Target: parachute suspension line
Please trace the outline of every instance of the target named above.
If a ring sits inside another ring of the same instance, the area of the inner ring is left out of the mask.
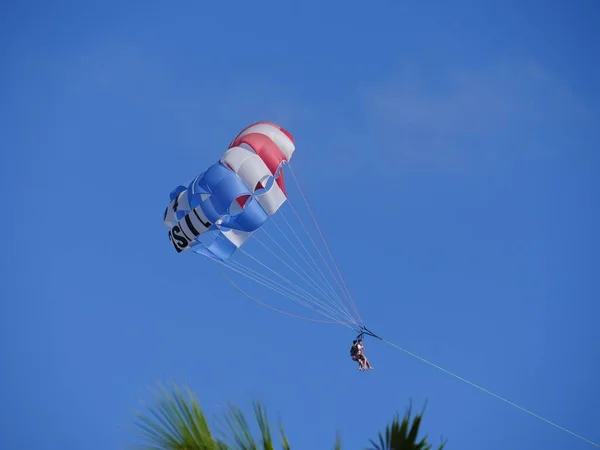
[[[338,308],[351,318],[352,315],[335,290],[317,263],[296,232],[293,227],[286,218],[282,210],[280,210],[280,215],[302,248],[307,254],[320,275],[327,285],[336,300],[335,303]],[[308,267],[312,267],[303,256],[298,247],[287,238],[287,236],[281,229],[276,222],[272,222],[280,232],[282,234],[288,239],[288,241],[300,256],[302,256],[304,261],[307,263]],[[356,318],[352,320],[356,323]]]
[[[304,274],[304,278],[291,266],[280,256],[267,246],[265,243],[258,239],[258,237],[256,234],[254,240],[265,248],[284,264],[293,272],[309,284],[321,295],[327,300],[332,301],[328,293],[324,291],[322,287],[297,263],[295,259],[290,256],[288,252],[286,252],[280,244],[276,241],[264,230],[258,230],[258,232],[262,232],[275,243],[283,253],[285,255],[289,258],[291,262],[295,264],[298,269]]]
[[[308,230],[305,226],[302,220],[294,208],[292,204],[288,198],[288,202],[297,219],[300,223],[316,250],[318,254],[321,259],[338,286],[342,295],[342,296],[346,296],[338,280],[334,275],[322,254],[313,239]],[[295,232],[294,234],[299,241],[306,252],[310,255],[310,254]],[[293,229],[283,214],[281,216],[288,226]],[[342,307],[347,308],[342,302]]]
[[[344,292],[341,288],[339,282],[327,264],[327,262],[319,250],[307,229],[306,228],[300,217],[296,212],[290,200],[288,202],[300,224],[315,247],[325,266],[338,286],[343,297],[345,296]],[[282,211],[280,215],[286,224],[290,229],[300,244],[300,245],[309,256],[315,266],[323,278],[327,281],[327,278],[323,272],[302,241],[290,223],[285,216]],[[335,295],[338,306],[352,316],[352,314],[346,305],[337,293],[332,285],[328,282],[329,285]]]
[[[289,202],[291,208],[294,214],[312,243],[323,263],[329,272],[331,276],[335,281],[340,291],[342,297],[346,299],[345,303],[340,297],[336,295],[337,300],[338,299],[340,307],[349,313],[348,314],[352,315],[347,305],[350,301],[347,295],[344,291],[338,279],[334,274],[326,260],[312,237],[310,233],[297,212],[291,202]],[[282,217],[290,227],[289,223],[282,213]],[[357,314],[358,320],[360,320],[360,316]],[[307,251],[303,244],[303,248]]]
[[[299,256],[304,262],[308,268],[316,278],[315,283],[323,280],[318,280],[318,274],[315,270],[308,262],[304,255],[299,251],[298,247],[293,244],[285,233],[281,229],[277,223],[272,219],[271,222],[286,239]],[[267,236],[276,246],[280,248],[282,252],[288,256],[296,265],[300,269],[305,273],[301,268],[298,262],[286,252],[280,244],[264,229],[260,231],[263,231]],[[320,277],[323,277],[325,281],[325,285],[319,285],[323,291],[324,295],[327,296],[331,294],[325,294],[326,291],[329,286],[330,291],[333,296],[339,300],[339,297],[326,278],[324,278],[322,272]]]
[[[389,345],[445,373],[475,388],[500,400],[546,423],[579,439],[600,449],[600,444],[596,443],[573,432],[545,418],[498,395],[464,378],[459,376],[454,373],[407,350],[389,341],[381,339]]]
[[[283,289],[291,290],[283,286],[279,285],[275,281],[269,280],[273,284],[277,285],[282,289],[279,289],[271,284],[266,283],[257,278],[250,275],[245,271],[229,265],[222,261],[218,259],[211,257],[207,257],[215,262],[256,282],[308,308],[313,310],[318,313],[333,320],[338,323],[344,323],[333,317],[328,314],[317,310],[304,302],[287,293]],[[246,270],[254,271],[246,268]],[[268,278],[263,276],[264,278]]]
[[[282,285],[276,281],[260,273],[248,266],[238,261],[230,260],[224,262],[218,259],[211,258],[216,262],[280,294],[315,312],[338,322],[346,322],[349,320],[342,316],[334,309],[323,304],[317,299],[274,270],[247,253],[243,249],[239,249],[240,254],[245,254],[250,258],[271,272],[284,280],[290,287]],[[350,317],[349,323],[355,323]]]
[[[296,252],[302,259],[315,276],[319,276],[320,275],[325,284],[329,289],[334,298],[342,305],[340,298],[327,278],[323,273],[308,250],[306,248],[291,225],[286,221],[286,223],[290,229],[291,232],[296,238],[306,253],[312,261],[313,265],[310,264],[304,255],[294,243],[290,240],[288,236],[281,228],[273,218],[272,218],[271,222],[284,237]],[[283,212],[280,210],[280,215],[285,219]],[[272,237],[270,238],[276,242]]]
[[[222,272],[221,272],[224,277],[237,289],[242,293],[260,305],[267,308],[279,313],[292,317],[313,322],[320,323],[332,324],[343,325],[347,327],[352,328],[347,324],[332,320],[329,321],[316,319],[311,318],[294,314],[274,307],[259,300],[242,289],[234,282]]]
[[[311,299],[304,295],[289,287],[285,286],[270,278],[254,270],[247,266],[236,261],[229,261],[224,265],[233,269],[237,269],[238,272],[241,271],[247,274],[249,273],[253,275],[248,275],[246,276],[254,281],[262,281],[264,285],[264,283],[270,283],[271,286],[275,286],[279,289],[289,292],[289,294],[304,300],[296,300],[301,304],[306,307],[310,308],[309,303]]]
[[[298,179],[295,174],[290,163],[288,166],[298,188],[310,214],[317,229],[318,230],[322,240],[325,245],[330,256],[343,283],[348,296],[353,307],[361,323],[363,322],[355,302],[350,292],[343,276],[334,258],[331,250],[317,221],[315,216],[312,211],[307,198],[303,191]]]
[[[282,289],[286,291],[290,291],[293,296],[287,294],[287,296],[301,305],[318,313],[339,322],[343,322],[346,320],[339,315],[336,311],[324,305],[319,304],[319,301],[315,302],[308,296],[294,290],[294,289],[284,286],[279,283],[241,263],[234,261],[229,261],[230,267],[242,272],[249,278],[255,281],[260,281],[262,279],[263,283],[260,283],[268,287],[267,282],[278,287],[278,289]],[[290,284],[296,289],[301,289],[292,283]],[[248,272],[253,273],[253,276],[247,276]],[[316,307],[321,307],[322,311]]]
[[[287,287],[280,284],[273,280],[246,267],[242,264],[237,263],[238,268],[233,264],[225,266],[239,273],[241,273],[248,278],[271,289],[276,292],[317,313],[326,317],[337,323],[342,323],[345,321],[334,313],[336,312],[331,312],[320,310],[311,303],[310,300]],[[254,272],[254,275],[248,275],[248,271]],[[277,308],[271,307],[272,310]],[[257,300],[254,297],[253,300]]]
[[[303,298],[291,289],[278,283],[259,273],[258,273],[252,269],[234,261],[223,262],[217,259],[212,259],[216,262],[242,275],[287,297],[290,298],[304,306],[309,307],[306,303],[296,297]]]
[[[323,304],[311,294],[307,292],[293,283],[285,277],[276,271],[260,261],[251,255],[242,248],[239,248],[238,251],[242,253],[256,262],[271,272],[285,281],[289,284],[296,287],[300,291],[301,291],[312,299],[314,303],[318,305],[322,308],[326,310],[331,309]]]

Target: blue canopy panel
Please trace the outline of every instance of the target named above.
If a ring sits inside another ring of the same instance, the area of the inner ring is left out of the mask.
[[[278,125],[268,122],[258,122],[245,128],[230,145],[220,160],[195,178],[186,186],[178,186],[170,193],[170,203],[165,211],[163,221],[169,229],[169,238],[178,253],[190,249],[194,252],[223,260],[230,258],[235,252],[268,218],[276,212],[287,199],[282,174],[282,165],[290,160],[295,150],[292,136]]]
[[[228,260],[235,252],[239,247],[224,236],[223,232],[218,232],[211,241],[213,241],[206,244],[198,242],[192,245],[192,251],[198,254],[220,260]]]
[[[238,174],[221,162],[218,162],[209,167],[205,172],[197,177],[185,188],[178,187],[173,191],[172,200],[165,213],[165,224],[170,228],[169,237],[176,250],[180,252],[190,249],[195,253],[222,260],[228,260],[235,252],[276,210],[285,201],[285,197],[275,209],[269,200],[279,189],[275,183],[264,183],[270,187],[265,190],[262,185],[258,186],[252,179],[255,189],[250,189],[248,185]]]
[[[208,220],[214,224],[209,235],[197,240],[197,245],[193,245],[193,252],[223,260],[229,259],[245,240],[268,219],[268,214],[253,197],[253,193],[237,174],[220,162],[211,166],[188,192],[198,192],[198,194],[192,195],[190,203],[194,204],[198,203]]]

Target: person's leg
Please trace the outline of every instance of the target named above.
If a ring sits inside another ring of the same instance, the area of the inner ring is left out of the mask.
[[[365,360],[363,355],[362,354],[359,358],[359,369],[361,370],[365,370]]]

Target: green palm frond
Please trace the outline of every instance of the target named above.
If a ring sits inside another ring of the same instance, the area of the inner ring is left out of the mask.
[[[260,434],[260,439],[256,440],[253,435],[250,426],[241,410],[236,405],[230,405],[229,411],[225,413],[223,419],[226,430],[221,433],[225,442],[228,442],[228,448],[234,450],[276,450],[267,414],[265,409],[260,402],[256,401],[253,404],[253,408]],[[281,443],[282,450],[290,450],[290,445],[282,425],[280,423]]]
[[[394,418],[391,425],[386,426],[385,433],[379,433],[377,442],[371,439],[369,441],[372,447],[367,450],[431,450],[432,446],[427,440],[427,435],[418,441],[418,436],[424,412],[424,410],[411,419],[413,409],[409,406],[401,422],[397,413]],[[436,450],[443,450],[446,442],[444,440]]]
[[[145,407],[146,411],[136,413],[136,419],[134,423],[144,444],[140,445],[141,449],[154,450],[276,450],[271,431],[266,411],[260,402],[253,402],[254,412],[261,438],[255,440],[250,425],[242,411],[234,405],[230,404],[228,411],[224,414],[220,423],[224,424],[226,431],[220,433],[219,437],[213,437],[198,399],[189,389],[185,388],[185,393],[176,384],[171,384],[169,390],[159,384],[158,389],[153,391],[154,396],[152,405],[142,402]],[[290,450],[290,445],[282,425],[280,425],[282,450]]]
[[[282,450],[290,450],[291,448],[286,434],[282,423],[280,423],[279,426],[280,431],[281,435],[281,442]]]
[[[212,434],[198,398],[187,387],[183,390],[173,383],[169,390],[159,384],[159,388],[154,391],[153,404],[144,404],[146,412],[137,412],[137,417],[134,423],[144,444],[139,447],[150,450],[276,450],[266,410],[259,401],[253,402],[253,409],[260,437],[255,438],[250,425],[242,411],[231,403],[219,422],[223,427],[217,438]],[[432,450],[432,445],[427,442],[427,436],[419,439],[419,435],[424,409],[413,418],[410,406],[402,419],[396,414],[391,424],[387,426],[384,432],[379,432],[377,441],[369,440],[372,447],[368,450]],[[290,450],[290,445],[283,426],[279,424],[281,450]],[[333,450],[342,450],[342,439],[338,433]],[[446,441],[439,444],[438,450],[443,450]]]
[[[335,440],[334,450],[342,450],[342,439],[340,434],[338,433],[336,436],[336,442]]]
[[[191,391],[186,388],[185,393],[176,385],[171,385],[171,392],[159,384],[158,390],[154,391],[154,403],[149,405],[143,402],[147,412],[137,412],[135,424],[139,431],[140,437],[147,444],[139,446],[142,448],[158,450],[215,450],[220,449],[212,436],[199,401]]]

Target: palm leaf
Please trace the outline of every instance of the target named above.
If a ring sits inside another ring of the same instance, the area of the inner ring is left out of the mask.
[[[290,450],[291,448],[286,434],[284,430],[283,424],[280,421],[279,427],[281,435],[281,442],[282,450]]]
[[[190,390],[186,389],[187,397],[176,385],[172,385],[170,392],[160,384],[158,392],[154,391],[155,402],[151,405],[142,402],[146,409],[146,413],[136,412],[137,419],[134,423],[138,429],[140,438],[145,443],[139,446],[146,449],[167,450],[216,450],[220,448],[213,439],[199,401]]]
[[[229,443],[229,448],[235,450],[275,450],[274,440],[272,436],[271,429],[266,411],[260,402],[256,401],[253,404],[253,408],[260,434],[260,438],[258,442],[253,436],[250,426],[243,413],[237,406],[230,404],[229,411],[224,414],[223,419],[221,423],[225,425],[225,429],[221,433],[223,440],[220,442]],[[290,445],[282,425],[280,425],[281,439],[281,445],[283,450],[290,450]]]
[[[185,392],[173,383],[170,390],[159,384],[159,388],[154,393],[154,403],[150,405],[142,402],[146,409],[145,413],[137,412],[134,423],[144,444],[139,447],[150,450],[276,450],[266,410],[259,401],[253,402],[253,410],[256,420],[260,437],[256,440],[244,413],[236,406],[230,403],[228,411],[223,414],[219,423],[225,425],[218,438],[213,437],[199,401],[190,389],[186,387]],[[387,425],[384,432],[379,432],[377,440],[368,440],[372,446],[369,450],[432,450],[432,445],[427,442],[427,437],[418,438],[425,408],[413,418],[410,405],[401,421],[397,413],[391,424]],[[290,450],[290,445],[283,427],[280,422],[281,444],[282,450]],[[342,450],[342,441],[338,433],[333,450]],[[446,442],[442,441],[436,450],[443,450]]]
[[[369,441],[372,446],[367,450],[431,450],[432,446],[427,440],[427,435],[418,441],[418,436],[424,412],[424,409],[411,420],[412,412],[412,408],[410,405],[407,409],[401,422],[397,413],[391,424],[387,426],[384,433],[379,432],[377,442],[371,438]],[[437,450],[443,450],[446,442],[444,440],[439,446]]]
[[[336,440],[334,446],[334,450],[342,450],[342,439],[340,434],[338,433],[336,436]]]

